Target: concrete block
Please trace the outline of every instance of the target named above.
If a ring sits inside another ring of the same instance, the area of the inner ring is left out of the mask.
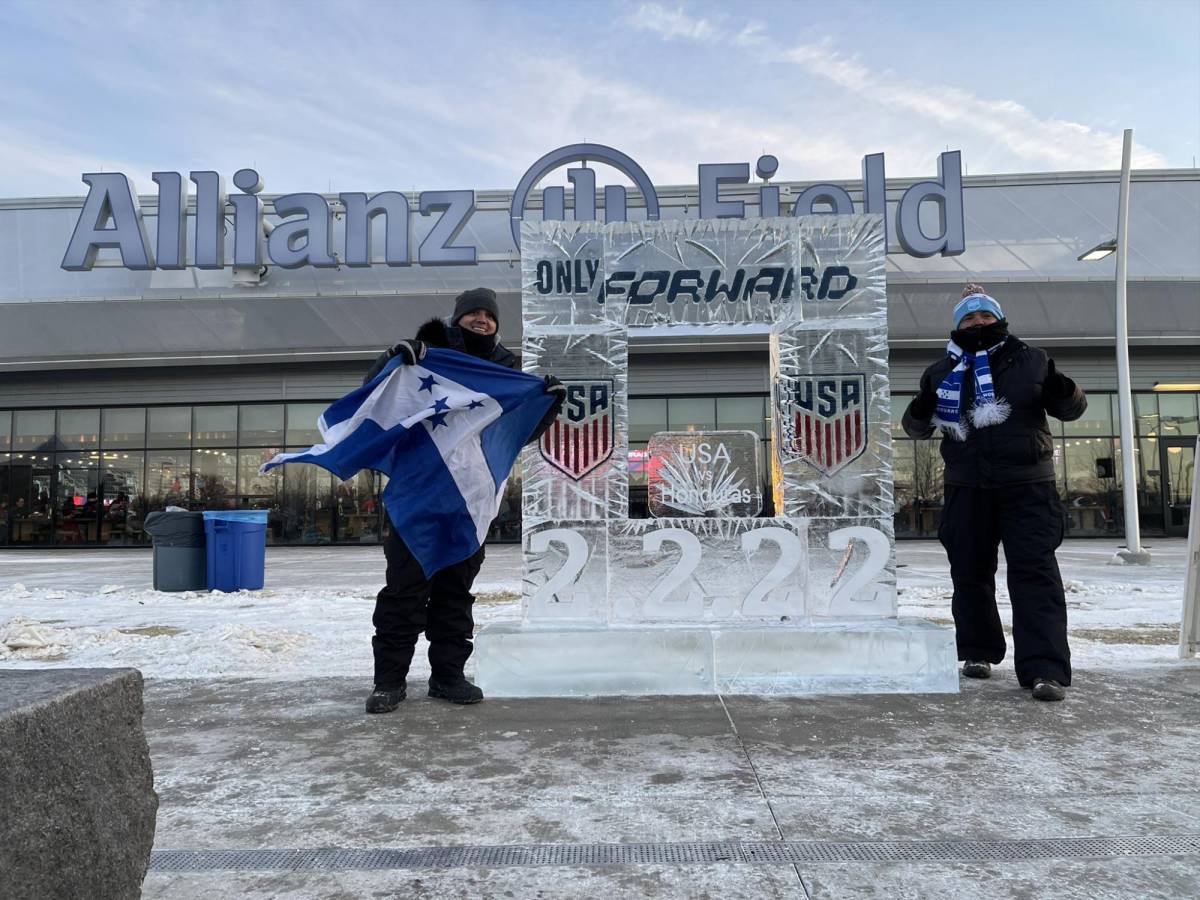
[[[150,857],[158,805],[148,748],[142,725],[143,703],[141,673],[133,669],[0,670],[0,895],[25,900],[139,897]]]

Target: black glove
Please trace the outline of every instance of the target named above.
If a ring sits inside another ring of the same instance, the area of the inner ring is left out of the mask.
[[[1047,374],[1043,384],[1043,394],[1048,397],[1062,399],[1073,396],[1076,390],[1076,386],[1072,379],[1057,371],[1054,362],[1052,358],[1048,362]]]
[[[389,357],[401,357],[404,364],[413,365],[424,359],[427,349],[424,342],[416,340],[406,340],[398,343],[388,350]]]
[[[565,399],[566,391],[566,387],[559,379],[552,375],[546,375],[544,381],[544,393],[555,396],[555,401],[551,408],[551,411],[555,417],[560,412]]]
[[[922,391],[911,402],[909,408],[911,414],[914,419],[924,422],[930,420],[936,411],[938,397],[934,394]]]

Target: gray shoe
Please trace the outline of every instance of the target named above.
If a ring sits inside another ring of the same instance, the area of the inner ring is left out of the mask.
[[[987,679],[991,677],[991,665],[988,661],[969,660],[964,662],[962,669],[962,673],[965,677],[977,679]]]
[[[1041,701],[1061,701],[1065,699],[1066,688],[1058,682],[1052,679],[1042,678],[1035,678],[1032,687],[1032,695],[1034,699]]]
[[[365,709],[368,714],[388,713],[396,709],[406,696],[406,686],[389,689],[376,687],[366,701]]]

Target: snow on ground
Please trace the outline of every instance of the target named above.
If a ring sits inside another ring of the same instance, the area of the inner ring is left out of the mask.
[[[266,590],[228,594],[201,592],[164,593],[151,590],[151,558],[148,551],[13,551],[0,553],[0,667],[135,666],[149,677],[257,677],[287,679],[335,675],[370,676],[371,613],[385,565],[380,547],[329,549],[271,548],[268,552]],[[1068,541],[1058,553],[1067,593],[1073,659],[1077,668],[1116,668],[1177,662],[1186,548],[1184,540],[1158,541],[1151,567],[1108,566],[1117,543],[1112,541]],[[949,625],[951,588],[944,553],[934,542],[902,542],[897,546],[899,613]],[[520,618],[520,548],[510,545],[492,547],[476,585],[476,624]],[[998,587],[1003,622],[1012,625],[1002,567]],[[420,646],[412,673],[418,678],[428,669]]]

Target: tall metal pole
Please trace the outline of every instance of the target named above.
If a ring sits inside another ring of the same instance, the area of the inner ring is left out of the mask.
[[[1128,217],[1131,165],[1132,129],[1124,129],[1119,199],[1116,257],[1116,352],[1118,369],[1120,436],[1122,452],[1123,493],[1126,549],[1118,551],[1113,561],[1129,564],[1150,564],[1150,554],[1142,548],[1140,540],[1135,457],[1136,438],[1134,431],[1128,343],[1127,290]]]

